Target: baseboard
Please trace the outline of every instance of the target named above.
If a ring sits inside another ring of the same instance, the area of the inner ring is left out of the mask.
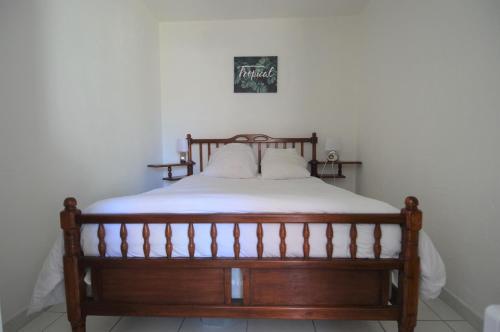
[[[470,307],[454,294],[445,288],[443,289],[440,296],[441,300],[445,302],[453,309],[458,313],[467,321],[477,330],[482,331],[483,324],[483,320],[482,316],[473,311]]]
[[[28,316],[27,314],[27,310],[23,310],[11,319],[4,324],[4,332],[15,332],[17,331],[24,326],[34,319],[41,315],[44,311],[40,311],[36,313],[32,314]]]

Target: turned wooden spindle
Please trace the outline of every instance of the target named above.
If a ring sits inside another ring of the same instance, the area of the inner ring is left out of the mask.
[[[375,241],[373,249],[374,249],[374,255],[376,259],[379,259],[381,255],[382,246],[381,245],[381,239],[382,235],[381,226],[378,222],[375,226],[374,231],[374,235]]]
[[[211,236],[211,250],[212,258],[216,258],[217,256],[218,247],[217,242],[217,230],[216,223],[212,223],[211,226],[210,234]]]
[[[280,225],[280,229],[279,233],[280,237],[280,247],[279,245],[280,251],[280,255],[281,259],[285,259],[286,255],[286,230],[285,223],[281,223]]]
[[[351,224],[350,233],[350,244],[349,246],[351,258],[354,259],[356,258],[357,248],[356,240],[357,238],[357,228],[355,223],[353,223]]]
[[[149,258],[150,254],[150,241],[149,243],[150,232],[149,225],[146,223],[144,223],[142,233],[144,242],[143,243],[143,248],[144,256],[145,258]]]
[[[124,223],[122,223],[120,229],[121,247],[120,245],[121,253],[123,258],[127,258],[128,248],[127,237],[128,233],[127,231],[126,224]]]
[[[304,223],[303,230],[303,240],[304,238],[303,247],[303,255],[305,259],[308,258],[309,258],[310,248],[309,239],[310,233],[308,223]]]
[[[262,223],[258,223],[257,226],[257,240],[258,238],[257,247],[257,251],[258,259],[262,259],[263,253],[263,228]]]
[[[235,222],[234,227],[233,233],[234,239],[234,243],[233,247],[234,251],[234,255],[235,259],[239,259],[240,253],[240,245],[239,241],[240,233],[239,224]]]
[[[188,237],[189,241],[188,246],[189,256],[190,258],[194,258],[195,249],[194,236],[195,234],[194,227],[193,223],[189,223],[188,230]]]
[[[300,152],[302,157],[304,157],[304,144],[302,141],[300,144]]]
[[[98,234],[98,250],[100,257],[105,257],[106,252],[105,233],[105,229],[103,224],[101,222],[98,227],[97,236]]]
[[[208,154],[208,160],[210,160],[211,154],[211,144],[210,143],[206,144],[208,145],[208,152],[207,150]]]
[[[172,240],[172,231],[171,224],[167,222],[165,230],[166,244],[165,248],[166,250],[167,258],[171,258],[172,256],[173,247]]]
[[[326,234],[327,240],[326,249],[327,253],[327,257],[328,259],[332,259],[333,255],[333,234],[334,236],[333,230],[332,223],[327,223]]]
[[[261,163],[262,157],[261,157],[262,155],[261,148],[261,144],[259,141],[258,146],[258,172],[261,173]]]
[[[200,166],[199,164],[200,169],[200,172],[203,172],[203,144],[200,143],[199,146],[199,158],[200,160],[199,159]]]

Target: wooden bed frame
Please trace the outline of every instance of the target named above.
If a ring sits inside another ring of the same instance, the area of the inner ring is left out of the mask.
[[[422,223],[422,215],[416,198],[407,196],[404,207],[399,214],[273,214],[266,213],[234,214],[81,214],[75,198],[66,198],[60,217],[65,242],[64,271],[68,318],[74,331],[85,331],[86,315],[181,316],[244,318],[379,320],[398,320],[399,331],[413,331],[416,324],[420,265],[418,253],[418,238]],[[199,145],[199,167],[203,170],[203,144],[207,145],[208,157],[214,145],[239,142],[257,145],[259,168],[262,148],[296,146],[304,156],[304,143],[312,144],[311,174],[316,176],[316,151],[317,137],[314,132],[311,138],[274,138],[264,135],[240,135],[227,139],[194,139],[188,134],[189,161],[192,161],[192,146]],[[398,259],[381,259],[382,224],[399,224],[402,229],[402,251]],[[374,224],[374,259],[356,259],[357,224]],[[243,223],[257,223],[257,258],[240,258],[239,225]],[[335,237],[332,224],[350,224],[350,259],[333,258],[333,242]],[[234,258],[217,257],[217,226],[221,223],[234,224]],[[279,238],[280,258],[263,258],[263,225],[268,223],[280,224]],[[80,227],[84,224],[98,224],[99,257],[84,256],[80,243]],[[286,224],[303,224],[303,258],[287,258]],[[309,224],[326,224],[326,258],[310,258]],[[195,257],[195,238],[194,223],[211,223],[211,258]],[[172,258],[172,224],[188,224],[188,257]],[[142,224],[144,258],[128,258],[127,224]],[[166,258],[150,258],[150,224],[165,224]],[[122,257],[106,257],[105,224],[121,224],[120,231]],[[243,276],[243,300],[233,299],[231,292],[231,268],[240,268]],[[83,277],[87,269],[91,269],[92,283],[92,295],[87,295]],[[394,269],[399,272],[398,285],[391,287],[390,274]]]

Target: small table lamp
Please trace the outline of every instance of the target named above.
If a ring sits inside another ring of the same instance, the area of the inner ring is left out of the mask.
[[[184,138],[179,138],[178,140],[177,138],[176,147],[177,151],[180,155],[180,163],[186,163],[187,159],[188,145],[187,140]]]
[[[337,138],[329,137],[326,139],[325,146],[325,150],[327,153],[327,160],[333,162],[339,160],[339,156],[340,146],[341,148],[340,140]]]

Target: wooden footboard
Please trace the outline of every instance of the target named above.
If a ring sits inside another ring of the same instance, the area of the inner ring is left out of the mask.
[[[68,318],[74,331],[85,331],[85,319],[87,315],[188,316],[250,318],[397,320],[401,331],[412,331],[416,323],[419,277],[418,236],[422,223],[422,215],[418,208],[418,199],[408,196],[401,214],[168,214],[82,215],[74,198],[67,198],[64,202],[65,209],[61,212],[61,226],[64,231],[65,250],[64,267]],[[382,224],[399,224],[403,231],[401,256],[396,259],[381,259]],[[244,223],[257,224],[257,258],[240,258],[239,225]],[[80,227],[84,224],[98,224],[99,257],[83,256],[80,244]],[[357,258],[357,228],[358,224],[374,224],[373,259]],[[303,258],[290,258],[286,257],[287,247],[286,224],[298,223],[303,225]],[[280,258],[263,258],[263,226],[267,223],[279,224]],[[220,258],[217,254],[217,223],[233,224],[234,258]],[[326,258],[310,258],[309,224],[326,224]],[[334,258],[334,239],[333,224],[350,224],[350,259]],[[172,258],[172,223],[188,224],[188,257]],[[211,258],[195,257],[195,223],[210,223]],[[128,258],[127,224],[143,224],[143,246],[144,258]],[[150,224],[165,224],[165,258],[150,258]],[[106,257],[105,224],[120,224],[121,258]],[[243,300],[233,299],[231,292],[231,270],[239,267],[243,274]],[[92,294],[87,295],[83,278],[85,269],[90,269],[92,277]],[[399,272],[398,286],[391,289],[390,274],[394,269]]]

